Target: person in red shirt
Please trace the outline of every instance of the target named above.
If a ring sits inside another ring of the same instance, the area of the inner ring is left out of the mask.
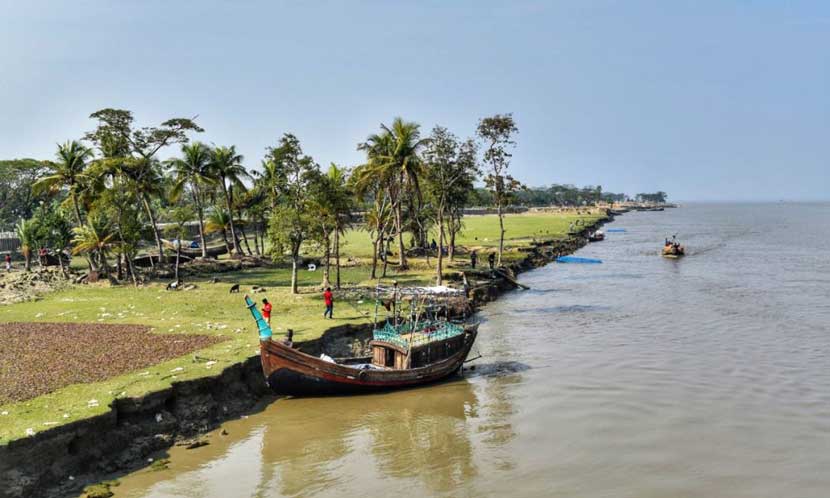
[[[272,306],[270,302],[265,298],[263,298],[262,303],[263,301],[262,315],[266,320],[269,327],[271,323],[271,316]]]
[[[324,314],[324,319],[327,315],[329,319],[333,319],[333,294],[330,288],[328,286],[323,294],[323,296],[326,308]]]
[[[9,272],[11,271],[11,258],[10,254],[7,253],[5,256],[5,261],[6,271]]]

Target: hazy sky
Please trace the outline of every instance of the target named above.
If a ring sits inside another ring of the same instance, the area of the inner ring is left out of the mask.
[[[513,111],[520,130],[512,167],[515,175],[532,186],[553,183],[602,184],[605,190],[628,192],[666,190],[673,199],[829,199],[830,186],[830,2],[823,1],[481,1],[362,2],[192,1],[73,1],[0,0],[0,157],[52,158],[56,142],[77,138],[94,126],[88,114],[104,106],[132,109],[139,124],[155,124],[170,117],[199,115],[202,142],[237,145],[249,166],[258,166],[265,148],[287,131],[297,134],[307,152],[324,165],[332,161],[351,166],[362,160],[354,145],[396,115],[421,123],[426,133],[437,122],[461,136],[471,135],[480,116]]]

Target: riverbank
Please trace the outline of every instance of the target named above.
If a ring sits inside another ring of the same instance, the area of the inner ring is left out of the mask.
[[[59,495],[78,490],[82,484],[97,481],[103,476],[126,472],[147,465],[149,456],[183,439],[191,438],[218,426],[223,421],[256,411],[257,407],[271,399],[262,377],[258,356],[250,356],[256,351],[253,346],[244,359],[226,366],[219,375],[205,376],[205,370],[200,370],[194,378],[186,378],[191,373],[181,370],[181,379],[170,380],[170,386],[135,396],[119,396],[100,413],[40,432],[28,437],[15,439],[0,447],[0,475],[11,485],[2,490],[5,496],[28,496],[33,492]],[[515,274],[549,263],[558,255],[571,253],[586,243],[584,237],[542,239],[541,234],[528,234],[526,243],[516,248],[507,266]],[[301,347],[311,353],[340,351],[368,338],[372,327],[358,324],[343,324],[328,330],[318,338],[303,342]],[[469,273],[472,305],[479,306],[515,286],[506,279],[480,279],[481,275]],[[596,218],[586,229],[603,222],[604,218]],[[53,462],[48,468],[42,465],[43,461]],[[217,303],[209,303],[215,312]]]

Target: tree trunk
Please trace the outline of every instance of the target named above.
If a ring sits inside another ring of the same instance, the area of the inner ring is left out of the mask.
[[[205,237],[204,220],[204,214],[203,209],[201,203],[200,195],[198,195],[197,190],[196,184],[194,182],[192,195],[197,209],[197,213],[199,225],[199,229],[200,243],[202,258],[206,259],[207,257],[206,241]]]
[[[505,228],[504,230],[503,215],[501,202],[500,199],[497,203],[497,212],[499,220],[500,232],[499,246],[497,262],[497,266],[501,267],[501,260],[503,251]]]
[[[298,251],[294,251],[292,247],[292,264],[291,287],[291,294],[298,294],[298,284],[297,280],[299,257]]]
[[[230,196],[230,192],[228,188],[225,183],[225,178],[221,179],[223,190],[225,197],[228,210],[231,236],[231,239],[233,243],[233,249],[234,253],[239,254],[238,238],[237,237],[233,218],[232,201]]]
[[[436,285],[440,287],[443,283],[443,277],[442,273],[443,269],[443,253],[444,237],[443,214],[443,206],[439,206],[438,211],[439,239],[437,261],[437,266]]]
[[[137,287],[138,283],[136,274],[135,269],[132,262],[132,258],[127,254],[125,252],[125,259],[127,264],[127,268],[132,280],[135,287]]]
[[[330,234],[326,233],[324,236],[325,240],[325,246],[324,257],[325,261],[324,266],[324,272],[322,284],[323,289],[330,287],[330,270],[331,248]]]
[[[249,245],[247,236],[243,226],[239,225],[241,226],[239,227],[245,247],[249,256],[252,256],[253,254]]]
[[[29,271],[31,270],[31,252],[29,251],[21,251],[23,252],[24,260],[24,270],[28,272]]]
[[[227,251],[229,255],[232,255],[231,248],[227,236],[227,232],[223,227],[222,232],[222,237]]]
[[[78,204],[76,195],[75,195],[74,191],[70,190],[70,193],[77,222],[79,227],[83,225],[81,217],[80,209]],[[90,271],[94,270],[91,258],[85,254],[84,256],[88,264],[88,267]]]
[[[69,276],[63,263],[63,254],[61,250],[57,250],[57,255],[61,272],[66,279],[69,279]]]
[[[339,249],[340,245],[339,238],[339,229],[335,229],[334,238],[335,262],[336,275],[335,284],[335,289],[340,289],[341,285],[340,264],[340,253]]]
[[[181,238],[177,239],[176,252],[176,257],[174,273],[174,278],[177,285],[178,290],[179,274],[179,269],[181,249]]]
[[[452,225],[449,230],[450,238],[449,244],[448,255],[450,262],[454,261],[455,243],[457,231],[455,229]],[[452,214],[450,223],[453,224],[452,218]]]
[[[402,211],[401,206],[399,201],[395,209],[396,223],[396,227],[398,232],[399,252],[399,270],[403,270],[407,269],[407,263],[405,253],[405,248],[403,236],[402,217]]]
[[[380,235],[375,238],[373,246],[374,246],[373,256],[372,261],[372,266],[370,278],[372,279],[376,279],[377,259],[382,246],[381,240],[382,240]]]
[[[259,223],[255,220],[253,226],[254,233],[254,237],[255,253],[257,256],[261,256],[264,251],[264,246],[262,251],[260,248],[260,244],[261,238],[259,235]]]
[[[388,260],[389,259],[388,255],[390,242],[385,240],[382,244],[384,253],[382,273],[381,277],[384,278],[387,276]]]
[[[161,241],[160,232],[157,225],[155,215],[145,194],[141,194],[143,204],[145,208],[149,218],[152,226],[157,246],[159,258],[159,264],[161,264],[164,260],[163,246]],[[152,262],[152,258],[150,258],[151,264]]]

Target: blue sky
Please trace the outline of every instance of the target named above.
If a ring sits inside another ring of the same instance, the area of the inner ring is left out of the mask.
[[[373,2],[181,1],[0,1],[0,157],[52,157],[56,142],[79,137],[93,126],[87,115],[102,107],[132,109],[139,124],[154,124],[173,116],[196,116],[206,131],[198,139],[223,145],[236,144],[250,166],[258,166],[265,149],[287,131],[297,134],[306,152],[322,163],[358,164],[362,157],[354,145],[397,115],[421,123],[425,132],[438,123],[463,136],[471,135],[480,116],[512,111],[520,129],[512,167],[514,175],[532,186],[556,183],[601,184],[607,190],[633,193],[662,189],[678,200],[726,200],[829,199],[830,183],[830,2],[788,1],[483,1]]]

